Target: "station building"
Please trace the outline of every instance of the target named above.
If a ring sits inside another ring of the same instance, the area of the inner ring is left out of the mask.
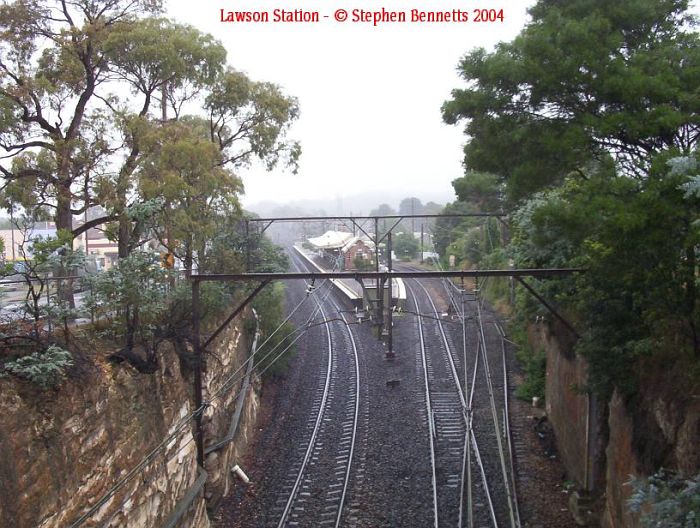
[[[341,231],[327,231],[322,235],[310,238],[306,241],[324,261],[329,269],[337,269],[341,271],[354,271],[374,266],[374,243],[366,237],[358,237],[349,232]]]

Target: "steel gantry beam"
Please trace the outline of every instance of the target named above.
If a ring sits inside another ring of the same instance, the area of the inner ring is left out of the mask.
[[[502,218],[508,215],[504,212],[477,212],[473,213],[426,214],[406,215],[377,215],[365,216],[347,215],[325,216],[289,217],[253,218],[247,218],[245,221],[266,223],[265,230],[273,223],[277,221],[285,222],[302,221],[320,221],[343,220],[357,221],[379,219],[389,219],[400,220],[414,218],[448,218],[471,217],[491,217]]]
[[[391,283],[392,278],[454,278],[477,277],[513,277],[519,280],[523,277],[552,277],[569,275],[586,271],[582,268],[550,268],[546,269],[469,270],[441,271],[406,271],[326,272],[239,273],[231,274],[192,274],[188,277],[192,282],[192,343],[194,351],[194,395],[195,407],[198,411],[195,420],[195,437],[199,464],[203,466],[204,460],[204,438],[202,424],[202,415],[204,410],[202,374],[205,367],[203,353],[206,348],[221,332],[268,283],[278,280],[295,280],[354,279],[362,284],[362,279],[374,279],[376,284]],[[205,342],[201,342],[201,328],[200,283],[205,282],[224,282],[233,281],[245,282],[254,281],[259,283],[223,323],[219,325]],[[558,318],[563,319],[549,304],[544,303]],[[393,357],[393,351],[390,343],[388,357]],[[522,284],[534,294],[534,290],[525,283]],[[378,294],[383,297],[378,288]],[[535,296],[541,300],[540,295]]]
[[[191,274],[191,279],[197,281],[263,281],[267,280],[332,279],[353,279],[359,281],[366,279],[372,279],[387,280],[391,278],[456,278],[479,277],[548,277],[563,276],[585,271],[585,268],[562,268],[527,269],[465,270],[455,270],[439,271],[435,270],[419,271],[382,271],[310,272],[243,273],[227,274]]]
[[[325,216],[281,217],[257,218],[253,217],[245,218],[246,246],[246,270],[250,270],[250,254],[251,250],[250,227],[251,222],[263,224],[256,233],[260,236],[275,222],[301,222],[324,221],[342,221],[345,226],[349,228],[344,221],[348,220],[375,244],[375,257],[378,272],[379,254],[379,245],[402,220],[419,218],[423,219],[480,217],[485,218],[496,218],[507,228],[504,218],[508,215],[504,212],[476,212],[471,213],[428,214],[394,215],[379,215],[365,216],[347,215]],[[379,219],[394,221],[389,229],[384,229],[384,236],[379,236]],[[365,228],[366,221],[374,221],[374,232],[372,236]]]

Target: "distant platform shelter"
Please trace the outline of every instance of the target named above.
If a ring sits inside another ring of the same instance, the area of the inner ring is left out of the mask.
[[[321,236],[309,238],[308,242],[327,263],[329,267],[344,271],[353,271],[369,269],[374,266],[374,243],[366,237],[359,237],[345,231],[328,231]]]

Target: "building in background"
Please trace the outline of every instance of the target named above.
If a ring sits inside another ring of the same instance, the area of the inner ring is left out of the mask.
[[[356,270],[364,267],[364,262],[368,265],[373,264],[374,248],[374,243],[366,237],[361,237],[355,236],[351,233],[343,231],[327,231],[321,236],[309,238],[307,241],[316,251],[318,256],[324,259],[329,266],[343,271]]]
[[[14,262],[32,258],[31,241],[37,237],[48,238],[53,238],[57,236],[57,231],[53,222],[40,222],[28,230],[16,229],[0,229],[0,236],[3,240],[3,258],[5,262]],[[116,242],[108,240],[103,231],[96,228],[92,228],[76,238],[73,243],[74,249],[81,249],[86,253],[88,268],[93,271],[100,270],[107,270],[115,264],[118,258],[118,246]]]

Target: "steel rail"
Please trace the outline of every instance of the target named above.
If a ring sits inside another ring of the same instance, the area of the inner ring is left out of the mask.
[[[353,429],[348,462],[344,481],[342,494],[335,525],[335,528],[340,526],[341,519],[348,487],[353,460],[359,419],[360,384],[359,358],[355,339],[345,317],[340,308],[332,298],[331,302],[337,310],[345,324],[352,346],[355,363],[355,377],[356,381],[355,388],[355,405],[353,421]]]
[[[477,317],[479,328],[479,336],[482,343],[481,351],[484,359],[484,369],[493,421],[496,433],[496,437],[504,484],[505,485],[510,521],[513,528],[517,527],[515,519],[514,505],[506,467],[505,456],[499,423],[498,413],[496,407],[491,373],[486,350],[486,342],[485,338],[480,304],[478,298],[476,303],[477,311]]]
[[[433,494],[433,503],[434,527],[439,528],[438,511],[437,483],[434,438],[435,434],[432,415],[432,411],[430,391],[430,385],[428,377],[428,371],[423,330],[422,316],[418,305],[417,298],[407,283],[406,287],[413,297],[418,317],[419,343],[420,343],[421,357],[422,362],[426,395],[426,409],[429,433],[429,441],[431,457],[432,482]]]
[[[450,347],[447,340],[439,313],[426,288],[420,283],[417,280],[416,283],[424,292],[432,308],[436,318],[449,363],[453,381],[455,384],[462,408],[463,413],[467,411],[467,406],[464,393],[463,394],[456,368]]]
[[[327,336],[328,354],[328,362],[324,387],[321,402],[309,443],[296,479],[284,508],[281,519],[278,524],[278,528],[282,528],[286,522],[299,489],[300,484],[312,452],[322,421],[326,409],[328,397],[330,391],[331,373],[333,359],[330,324],[326,321],[325,324]],[[322,306],[317,298],[314,298],[320,312],[325,321],[326,316]]]
[[[497,528],[498,524],[493,503],[483,462],[478,446],[476,436],[473,431],[473,415],[470,411],[468,425],[467,427],[471,434],[471,445],[474,451],[475,459],[481,475],[487,500],[490,515],[495,527]],[[472,404],[476,383],[476,378],[478,370],[479,360],[479,347],[477,347],[474,371],[472,381],[472,385],[469,402],[469,409],[472,410]]]
[[[344,313],[332,297],[329,300],[340,316],[348,333],[352,347],[355,369],[355,404],[354,408],[352,436],[350,445],[350,449],[340,502],[334,527],[338,528],[340,525],[349,483],[353,460],[359,419],[360,385],[359,356],[355,339]],[[303,261],[301,261],[297,255],[292,254],[292,259],[297,262],[297,267],[300,268],[299,263],[308,268]]]
[[[509,405],[509,388],[506,361],[505,332],[501,326],[494,322],[494,324],[501,338],[502,359],[504,382],[504,402],[505,424],[505,431],[508,449],[511,474],[511,481],[513,493],[516,523],[518,527],[521,526],[519,507],[517,495],[517,491],[512,443],[512,434],[510,426]]]
[[[471,399],[467,405],[466,399],[466,395],[462,393],[462,390],[450,347],[445,334],[437,309],[430,296],[427,289],[417,281],[416,282],[423,290],[434,312],[437,317],[438,325],[451,369],[452,378],[458,393],[462,407],[462,412],[465,422],[465,428],[468,433],[472,431]],[[495,526],[498,525],[496,520],[495,511],[488,484],[482,459],[479,453],[477,441],[473,433],[465,435],[471,438],[474,447],[478,465],[481,471],[485,492],[491,516]],[[472,395],[475,385],[475,380],[472,384]],[[474,375],[476,377],[476,366]],[[464,360],[466,362],[466,356]]]

